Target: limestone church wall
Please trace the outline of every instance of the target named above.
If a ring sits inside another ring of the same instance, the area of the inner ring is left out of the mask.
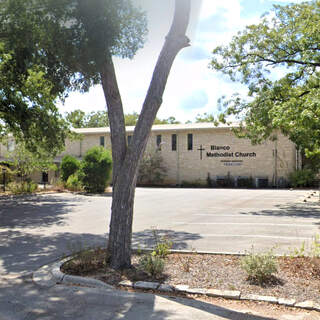
[[[219,178],[229,176],[233,178],[241,177],[262,178],[268,178],[269,185],[274,185],[278,182],[282,183],[288,179],[288,175],[296,168],[296,149],[294,144],[287,138],[281,134],[277,134],[277,139],[273,141],[268,140],[260,145],[252,145],[249,140],[237,138],[229,128],[223,128],[189,125],[169,125],[161,126],[153,126],[147,147],[147,152],[154,152],[158,149],[162,156],[167,173],[164,183],[173,185],[185,183],[205,184],[209,174],[212,180]],[[67,148],[63,154],[71,154],[77,157],[81,158],[89,148],[95,145],[103,145],[110,150],[110,134],[107,129],[99,128],[95,129],[80,129],[79,131],[82,135],[82,140],[67,142]],[[134,128],[127,128],[129,140]]]
[[[249,140],[236,138],[229,127],[215,127],[211,124],[192,124],[188,125],[158,125],[153,127],[147,146],[147,152],[154,152],[158,149],[162,156],[167,172],[164,183],[172,185],[178,185],[187,183],[206,184],[208,176],[214,181],[222,177],[230,177],[234,179],[241,177],[253,178],[254,182],[256,178],[267,178],[269,186],[282,184],[288,179],[288,175],[296,168],[297,161],[295,145],[287,138],[281,134],[277,134],[277,139],[273,141],[266,141],[260,145],[252,145]],[[106,148],[111,149],[109,128],[75,129],[81,136],[81,140],[66,140],[66,150],[55,159],[59,163],[65,154],[70,154],[80,159],[93,146],[102,145]],[[0,149],[0,158],[4,159],[7,147],[2,145]],[[133,127],[127,127],[128,141],[133,133]]]

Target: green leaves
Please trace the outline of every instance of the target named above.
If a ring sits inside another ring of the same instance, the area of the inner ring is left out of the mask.
[[[54,154],[60,152],[64,145],[64,140],[68,133],[67,124],[62,118],[55,106],[57,99],[64,99],[71,90],[87,91],[91,86],[101,82],[100,74],[103,63],[113,55],[117,55],[125,58],[132,58],[138,49],[142,47],[146,33],[146,20],[144,12],[134,7],[130,0],[13,0],[2,0],[0,6],[0,135],[4,135],[11,131],[17,140],[25,140],[27,148],[36,153],[38,146]]]
[[[224,104],[224,117],[234,116],[245,125],[245,129],[236,130],[239,136],[250,138],[253,143],[258,143],[269,137],[275,129],[279,129],[309,155],[318,153],[320,146],[320,111],[319,98],[320,78],[319,74],[320,62],[319,30],[320,26],[320,1],[310,1],[299,4],[292,4],[285,6],[274,6],[272,13],[266,14],[258,25],[251,25],[234,37],[227,47],[218,47],[214,49],[211,67],[226,74],[234,81],[240,81],[248,86],[248,99],[242,99],[238,96],[234,96]]]

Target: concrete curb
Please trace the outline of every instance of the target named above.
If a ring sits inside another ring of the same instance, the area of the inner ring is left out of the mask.
[[[33,273],[32,278],[33,282],[42,287],[47,287],[47,288],[57,285],[55,284],[78,285],[88,287],[108,289],[114,289],[114,287],[99,280],[77,276],[69,275],[63,273],[60,269],[61,266],[71,258],[67,258],[62,260],[43,266]]]
[[[117,284],[121,287],[129,287],[133,289],[137,288],[145,290],[153,290],[163,292],[161,293],[173,292],[189,294],[216,297],[235,300],[240,300],[255,301],[272,303],[282,305],[289,307],[295,307],[301,309],[312,310],[320,312],[320,305],[313,301],[308,300],[308,301],[297,302],[293,299],[278,298],[273,296],[263,296],[251,294],[244,294],[240,291],[234,290],[202,289],[204,288],[190,288],[186,285],[180,285],[172,286],[168,285],[160,284],[156,282],[133,282],[125,280]]]
[[[125,280],[118,283],[118,287],[157,291],[163,293],[175,293],[173,292],[188,294],[217,297],[228,299],[266,302],[271,303],[308,310],[312,310],[320,312],[320,304],[310,300],[297,302],[296,300],[292,299],[280,298],[272,296],[265,296],[250,294],[245,294],[238,290],[225,290],[197,288],[191,288],[187,285],[175,285],[175,286],[164,284],[157,282],[145,282],[143,281],[133,282],[129,280]],[[59,261],[54,262],[48,265],[44,265],[32,274],[32,278],[33,282],[40,286],[49,288],[59,284],[72,285],[96,288],[107,290],[115,290],[116,288],[99,280],[77,276],[68,275],[60,271],[60,266],[71,259],[70,257]],[[175,252],[192,253],[184,250]],[[210,254],[222,254],[218,253],[210,252]]]

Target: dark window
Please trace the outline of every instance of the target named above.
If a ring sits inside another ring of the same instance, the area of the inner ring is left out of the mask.
[[[161,150],[161,135],[157,135],[156,138],[156,144],[158,148],[158,150]]]
[[[171,139],[172,151],[176,151],[177,149],[177,136],[176,134],[172,134]]]
[[[188,142],[188,150],[193,150],[193,134],[188,134],[187,138]]]
[[[48,183],[48,173],[46,172],[42,172],[42,183]]]
[[[128,145],[129,145],[132,139],[132,135],[128,135],[127,140]]]
[[[104,136],[100,136],[100,146],[103,146],[104,148],[105,144],[105,137]]]

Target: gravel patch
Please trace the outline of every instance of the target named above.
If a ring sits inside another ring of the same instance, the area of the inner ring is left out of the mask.
[[[97,279],[112,285],[117,285],[122,281],[128,280],[133,282],[140,281],[149,281],[158,282],[163,285],[174,286],[184,285],[191,289],[195,288],[225,290],[225,291],[236,290],[245,295],[255,295],[280,297],[289,301],[295,300],[299,302],[311,300],[316,301],[320,301],[320,258],[298,257],[278,257],[278,272],[272,280],[262,286],[248,281],[246,273],[241,269],[240,265],[241,257],[229,255],[189,254],[181,254],[175,253],[167,256],[164,272],[160,277],[152,277],[140,271],[138,267],[139,256],[135,255],[132,258],[133,265],[131,269],[124,270],[120,272],[109,268],[102,262],[104,258],[104,252],[100,249],[99,256],[94,258],[95,263],[89,267],[85,268],[81,265],[81,261],[73,260],[75,261],[66,264],[62,267],[62,271],[66,273],[85,276]]]

